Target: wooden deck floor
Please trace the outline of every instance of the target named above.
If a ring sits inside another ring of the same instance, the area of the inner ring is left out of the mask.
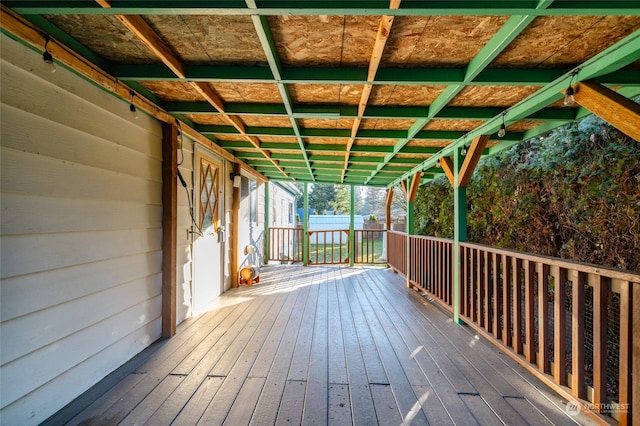
[[[406,289],[402,278],[383,268],[305,267],[294,265],[279,265],[262,268],[262,284],[232,290],[220,297],[214,310],[183,323],[174,338],[156,343],[112,374],[48,420],[48,424],[213,425],[333,424],[337,425],[468,424],[587,424],[590,420],[583,415],[572,418],[565,414],[563,400],[485,340],[476,336],[466,327],[453,324],[449,315],[417,293]]]

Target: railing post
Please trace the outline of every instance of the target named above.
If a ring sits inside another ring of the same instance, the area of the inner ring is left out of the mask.
[[[411,282],[411,240],[410,236],[414,233],[414,202],[411,198],[409,194],[407,194],[407,207],[406,230],[406,279],[407,287],[410,288],[412,287]],[[411,181],[409,178],[407,185],[408,188],[411,187]]]
[[[308,265],[309,261],[309,236],[308,232],[309,222],[309,216],[308,212],[309,208],[308,197],[308,183],[304,182],[303,193],[303,242],[302,240],[303,248],[303,265]]]
[[[270,234],[269,236],[270,230],[269,226],[270,216],[270,183],[267,181],[265,184],[265,188],[264,215],[264,248],[263,253],[264,257],[263,262],[265,265],[269,263],[270,253],[269,248],[270,250]]]
[[[637,304],[640,303],[640,283],[636,282],[630,282],[631,289],[630,294],[631,299],[629,302],[629,306],[633,307],[632,311],[631,326],[631,355],[632,359],[631,372],[631,385],[632,393],[629,407],[631,411],[628,418],[630,424],[640,424],[640,309],[637,309]]]
[[[354,267],[355,261],[356,244],[355,231],[355,193],[354,186],[352,183],[350,186],[350,230],[348,238],[350,242],[349,257],[349,265]]]
[[[410,236],[414,233],[414,205],[422,174],[421,172],[416,172],[407,182],[407,225],[406,223],[407,231],[407,253],[406,268],[407,286],[410,288],[414,287],[411,283],[411,240]]]
[[[453,255],[453,299],[452,303],[453,311],[453,321],[461,325],[463,322],[460,318],[460,306],[461,302],[460,298],[461,276],[461,265],[460,242],[466,242],[467,238],[467,222],[466,217],[467,211],[466,186],[459,185],[459,171],[462,165],[463,158],[459,149],[455,149],[453,159],[454,178],[453,182],[454,190],[454,232]]]

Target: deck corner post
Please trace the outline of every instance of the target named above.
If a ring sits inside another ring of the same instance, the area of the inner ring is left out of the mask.
[[[452,303],[453,311],[453,319],[455,323],[461,324],[465,323],[460,318],[460,308],[461,300],[460,300],[462,280],[461,273],[461,262],[460,243],[467,241],[467,207],[466,186],[460,186],[459,173],[464,158],[461,154],[461,150],[459,148],[455,150],[453,158],[454,168],[454,177],[453,181],[454,193],[454,234],[453,257],[453,299]]]
[[[386,214],[385,227],[386,232],[385,232],[383,237],[385,242],[384,246],[384,250],[385,258],[387,263],[387,267],[390,267],[389,260],[389,247],[388,243],[389,239],[389,232],[391,229],[391,206],[393,199],[394,189],[395,188],[391,187],[387,189],[386,206],[385,210]]]
[[[355,263],[356,242],[355,233],[355,186],[352,184],[350,184],[350,230],[349,237],[350,243],[349,260],[349,264],[352,268]]]
[[[238,249],[239,225],[240,193],[240,187],[232,186],[232,226],[230,238],[231,252],[230,261],[231,271],[231,287],[236,289],[239,285],[238,278]],[[233,163],[233,175],[240,175],[241,170],[239,163]]]
[[[414,220],[415,210],[415,201],[419,187],[422,175],[422,172],[416,172],[413,176],[408,179],[406,186],[408,188],[406,192],[407,200],[407,212],[406,229],[407,233],[406,250],[406,268],[407,288],[413,288],[414,286],[411,280],[411,268],[412,264],[411,259],[411,236],[415,231]]]
[[[269,262],[270,256],[270,250],[269,252],[270,244],[270,230],[269,226],[270,218],[270,183],[268,180],[265,184],[265,189],[264,198],[265,196],[264,205],[264,237],[263,262],[266,266]]]
[[[309,183],[305,182],[303,188],[303,265],[307,266],[309,263],[309,213],[308,190],[308,184]]]

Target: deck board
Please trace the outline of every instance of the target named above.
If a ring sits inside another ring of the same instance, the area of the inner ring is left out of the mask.
[[[336,424],[379,425],[398,424],[572,424],[574,419],[583,424],[592,424],[583,414],[573,419],[565,415],[562,399],[470,328],[454,324],[450,315],[415,291],[406,288],[404,280],[385,268],[332,266],[272,265],[261,270],[261,284],[232,290],[220,297],[211,311],[184,323],[174,338],[159,342],[109,376],[51,418],[44,424],[144,424],[263,425]]]

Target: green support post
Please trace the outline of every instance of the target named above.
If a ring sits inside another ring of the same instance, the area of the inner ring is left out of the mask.
[[[350,222],[349,243],[350,247],[349,254],[349,262],[350,266],[354,266],[355,262],[355,245],[356,241],[355,236],[355,213],[354,209],[355,203],[355,193],[354,186],[352,183],[350,186]]]
[[[264,217],[264,257],[263,261],[265,265],[269,263],[269,259],[270,255],[269,250],[270,238],[269,240],[270,230],[269,226],[270,216],[269,217],[270,209],[270,183],[267,181],[265,184],[265,193],[264,210],[265,208]]]
[[[308,199],[308,183],[305,182],[303,192],[303,265],[308,265],[309,261],[309,237],[308,232],[309,218],[308,212],[309,208]]]
[[[408,288],[412,288],[410,280],[411,255],[410,240],[410,236],[415,232],[414,221],[414,214],[415,202],[410,200],[410,189],[412,185],[412,176],[407,179],[407,206],[406,229],[407,236],[406,241],[406,280]]]
[[[455,149],[453,158],[454,180],[454,233],[453,256],[453,319],[455,323],[461,324],[465,323],[460,318],[460,291],[462,282],[461,271],[461,267],[460,242],[465,242],[467,239],[467,206],[466,187],[459,186],[459,171],[465,158],[460,154],[460,149]]]

